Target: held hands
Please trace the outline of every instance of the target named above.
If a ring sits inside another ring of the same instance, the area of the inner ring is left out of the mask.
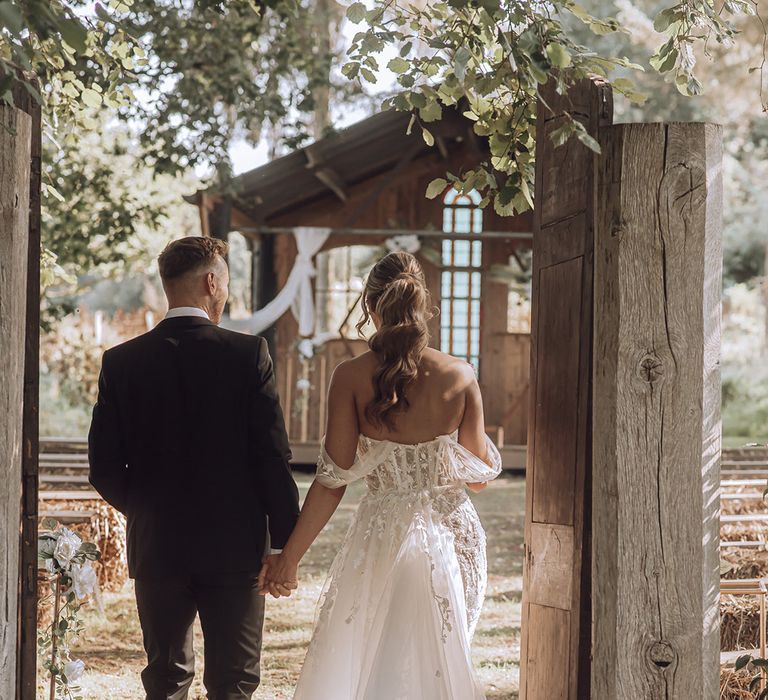
[[[262,563],[262,568],[259,575],[258,583],[260,595],[271,594],[274,598],[289,597],[298,586],[298,563],[290,561],[284,553],[265,556]]]

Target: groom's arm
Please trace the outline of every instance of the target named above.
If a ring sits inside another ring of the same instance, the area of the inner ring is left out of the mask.
[[[105,353],[99,378],[97,403],[94,408],[88,439],[88,452],[90,468],[89,481],[99,494],[111,505],[121,512],[125,513],[127,504],[127,486],[128,478],[127,459],[124,452],[114,388],[108,377],[108,353]]]
[[[271,547],[279,550],[284,546],[296,523],[299,511],[298,489],[290,471],[291,452],[282,410],[280,406],[272,361],[268,351],[266,340],[258,337],[259,346],[257,354],[255,384],[251,390],[250,419],[251,441],[261,502],[268,516]]]

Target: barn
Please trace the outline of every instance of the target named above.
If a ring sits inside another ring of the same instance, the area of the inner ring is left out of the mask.
[[[270,342],[295,457],[298,462],[314,462],[324,427],[326,391],[332,370],[343,359],[363,352],[367,345],[355,328],[363,279],[374,262],[395,246],[415,251],[423,266],[436,312],[431,322],[431,345],[465,360],[475,366],[484,399],[487,430],[501,448],[506,468],[524,468],[527,424],[530,347],[530,280],[531,216],[502,217],[490,207],[481,208],[477,191],[462,192],[451,186],[432,200],[424,197],[429,182],[450,172],[457,175],[477,165],[487,151],[473,131],[471,122],[454,110],[432,127],[436,142],[427,146],[420,133],[408,133],[409,114],[382,112],[235,178],[226,188],[201,191],[188,199],[199,207],[203,232],[216,237],[245,236],[249,252],[249,314],[267,306],[289,287],[297,287],[297,268],[302,268],[311,287],[311,309],[298,314],[284,313],[288,299],[259,324],[260,313],[233,321],[234,328],[264,333]]]

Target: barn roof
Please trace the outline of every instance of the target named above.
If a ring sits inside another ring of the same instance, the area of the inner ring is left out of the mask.
[[[454,110],[445,109],[442,121],[428,125],[438,142],[432,148],[422,138],[421,130],[417,125],[408,135],[409,113],[390,111],[378,113],[257,168],[237,176],[233,181],[233,205],[254,221],[265,223],[271,218],[333,193],[343,200],[346,188],[396,167],[398,163],[421,157],[438,148],[444,152],[454,143],[463,140],[471,131],[471,122]],[[197,201],[193,196],[187,201]]]

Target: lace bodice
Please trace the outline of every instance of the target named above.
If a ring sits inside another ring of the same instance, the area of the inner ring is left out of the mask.
[[[458,486],[468,482],[484,482],[494,479],[501,472],[501,460],[499,451],[486,435],[487,464],[457,442],[457,431],[428,441],[414,444],[408,444],[385,440],[377,440],[361,434],[355,461],[349,469],[338,467],[328,454],[323,439],[316,477],[320,483],[330,488],[337,488],[364,477],[370,495],[384,495],[390,493],[423,492],[439,491],[444,487]]]

